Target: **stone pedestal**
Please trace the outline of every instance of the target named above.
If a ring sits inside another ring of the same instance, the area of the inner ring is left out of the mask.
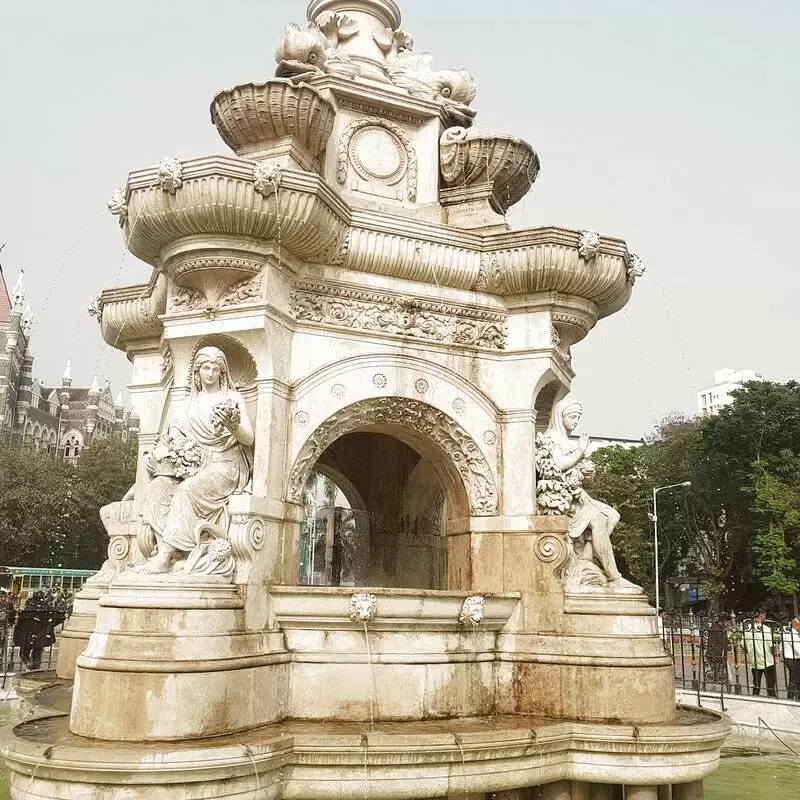
[[[696,781],[696,782],[681,784],[674,784],[672,788],[672,800],[703,800],[704,796],[703,781]]]
[[[572,800],[573,796],[572,791],[573,784],[570,780],[557,782],[533,788],[533,795],[534,800]]]
[[[205,578],[193,584],[188,578],[178,583],[122,576],[99,601],[98,624],[83,655],[78,659],[70,729],[77,735],[112,741],[150,741],[207,738],[256,727],[280,719],[285,692],[285,654],[271,651],[280,647],[280,635],[245,631],[243,602],[235,586]],[[125,713],[109,713],[111,696],[117,709],[125,709]]]
[[[92,633],[95,629],[99,599],[108,592],[108,583],[99,583],[85,585],[74,598],[73,612],[67,621],[59,638],[56,671],[59,678],[69,680],[74,679],[77,659],[88,645]]]
[[[625,800],[658,800],[659,794],[657,786],[627,786],[625,790]]]

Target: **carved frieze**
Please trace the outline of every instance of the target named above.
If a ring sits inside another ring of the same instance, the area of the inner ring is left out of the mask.
[[[439,446],[463,479],[467,492],[472,516],[495,516],[498,512],[498,494],[493,471],[478,445],[457,422],[438,409],[416,400],[399,397],[381,397],[358,402],[341,410],[321,425],[304,444],[296,460],[289,479],[289,499],[298,503],[309,474],[319,458],[331,443],[350,432],[378,423],[397,424],[428,437]]]
[[[224,294],[219,303],[220,308],[244,305],[256,303],[261,299],[262,293],[263,276],[260,274],[252,278],[246,279],[236,284]]]
[[[186,287],[177,289],[175,293],[171,296],[168,307],[170,312],[179,312],[192,311],[202,309],[205,305],[205,298],[203,294],[191,288]]]
[[[160,368],[162,380],[174,372],[174,356],[171,347],[166,343],[161,352]]]
[[[292,296],[292,311],[298,321],[371,331],[388,334],[410,336],[446,343],[496,350],[505,350],[507,338],[507,315],[408,298],[403,298],[318,284],[296,283]]]

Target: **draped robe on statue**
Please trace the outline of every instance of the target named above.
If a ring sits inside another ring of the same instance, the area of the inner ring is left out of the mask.
[[[208,413],[204,412],[197,397],[193,396],[185,419],[172,423],[172,429],[199,444],[202,455],[199,469],[196,474],[181,481],[174,477],[158,476],[149,485],[142,513],[142,521],[151,527],[168,545],[182,552],[188,552],[198,546],[197,528],[200,523],[210,523],[226,530],[228,521],[227,508],[229,497],[244,490],[251,477],[252,457],[250,448],[240,444],[226,428],[215,428]],[[243,410],[243,400],[231,392],[227,397],[236,401]]]

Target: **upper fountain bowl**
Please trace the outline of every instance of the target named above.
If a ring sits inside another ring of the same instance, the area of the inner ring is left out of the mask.
[[[440,143],[440,170],[444,186],[465,188],[488,184],[491,188],[491,200],[496,212],[503,214],[528,193],[540,171],[539,158],[532,146],[524,140],[505,135],[483,134],[459,126],[445,130]]]
[[[325,148],[333,129],[335,108],[319,91],[304,82],[297,85],[286,79],[277,78],[261,83],[247,83],[219,93],[211,103],[211,118],[224,142],[239,156],[249,158],[268,155],[276,143],[292,138],[305,149],[312,158],[316,158]]]

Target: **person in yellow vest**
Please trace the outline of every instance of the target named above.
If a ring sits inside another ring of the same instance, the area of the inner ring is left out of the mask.
[[[759,607],[754,618],[744,625],[743,639],[748,665],[751,671],[753,695],[760,695],[762,679],[766,680],[766,695],[773,697],[777,697],[776,684],[775,648],[773,640],[773,627],[766,622],[767,614],[765,609]]]

